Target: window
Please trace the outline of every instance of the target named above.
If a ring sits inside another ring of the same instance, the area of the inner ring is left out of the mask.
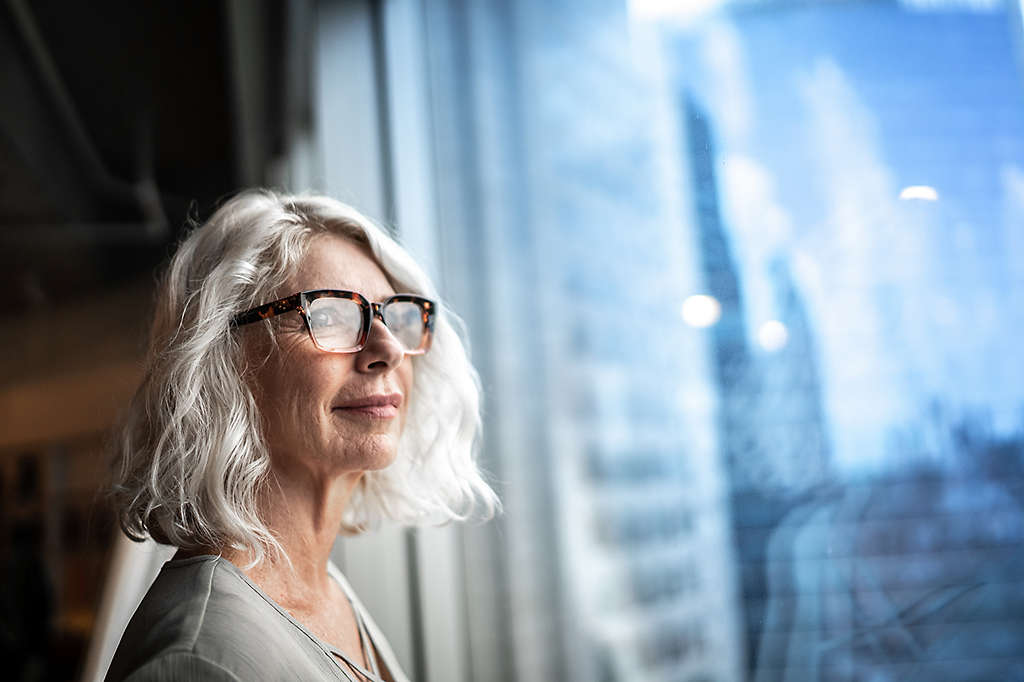
[[[1019,6],[994,0],[875,2],[544,3],[527,0],[513,3],[388,3],[389,93],[415,108],[393,109],[392,149],[419,149],[411,158],[395,151],[396,189],[413,218],[429,215],[430,248],[445,290],[468,320],[487,395],[486,464],[501,488],[507,511],[499,522],[463,533],[469,679],[692,680],[1007,678],[1024,665],[1022,575],[1012,562],[1024,539],[1024,361],[1016,340],[1024,326],[1024,125]]]

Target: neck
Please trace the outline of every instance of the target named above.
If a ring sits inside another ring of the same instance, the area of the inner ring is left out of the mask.
[[[274,476],[264,495],[262,507],[264,524],[272,530],[288,557],[267,556],[252,568],[243,569],[249,578],[282,605],[297,605],[314,604],[323,599],[332,589],[327,564],[339,530],[342,515],[363,472],[349,472],[335,476],[315,475],[309,471],[283,471],[275,469]],[[237,565],[244,566],[251,562],[251,553],[225,552],[223,556]]]

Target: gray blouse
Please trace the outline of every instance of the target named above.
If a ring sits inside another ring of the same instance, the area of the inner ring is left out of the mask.
[[[238,567],[222,557],[206,555],[166,562],[124,632],[107,675],[108,682],[152,682],[201,680],[230,681],[325,680],[381,680],[378,670],[365,671],[366,676],[356,676],[339,658],[346,658],[338,649],[318,639],[252,582]],[[375,649],[395,682],[408,682],[387,642],[338,569],[330,562],[327,568],[349,598],[356,616],[365,652]],[[366,658],[375,664],[375,658],[369,654]]]

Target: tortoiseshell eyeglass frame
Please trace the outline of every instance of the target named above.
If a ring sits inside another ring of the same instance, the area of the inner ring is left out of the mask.
[[[423,317],[424,331],[418,348],[404,351],[408,355],[421,355],[427,352],[431,345],[437,306],[433,300],[418,295],[402,293],[393,295],[380,302],[371,302],[364,296],[356,291],[321,289],[300,292],[253,308],[237,315],[232,320],[232,326],[237,327],[264,320],[295,310],[301,315],[310,338],[316,347],[324,352],[339,353],[353,353],[361,351],[367,342],[374,317],[379,319],[387,327],[383,312],[384,307],[393,302],[409,302],[417,304]],[[353,300],[359,305],[361,314],[361,327],[357,344],[351,348],[339,349],[325,348],[318,343],[309,320],[309,308],[312,302],[320,298],[339,298]]]

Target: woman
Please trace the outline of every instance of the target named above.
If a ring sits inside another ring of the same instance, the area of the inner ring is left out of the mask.
[[[383,636],[328,557],[339,530],[354,534],[387,519],[404,524],[435,523],[464,518],[476,502],[492,514],[497,500],[474,466],[474,449],[480,429],[478,380],[454,327],[455,315],[441,313],[433,285],[408,254],[380,229],[349,206],[322,196],[281,196],[263,191],[243,193],[225,204],[178,248],[159,290],[145,377],[120,432],[114,493],[123,527],[129,537],[176,545],[180,550],[164,567],[128,625],[108,674],[108,680],[406,680]]]

